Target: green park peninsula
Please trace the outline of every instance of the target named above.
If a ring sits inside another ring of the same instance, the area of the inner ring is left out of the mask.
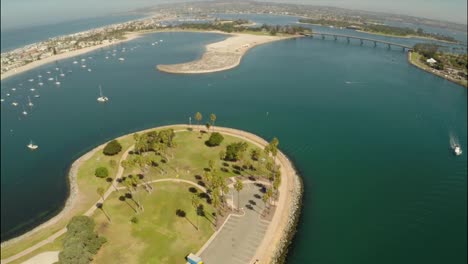
[[[244,248],[242,257],[248,264],[258,259],[260,263],[272,263],[285,257],[288,242],[292,239],[300,210],[302,191],[302,183],[289,159],[279,149],[279,140],[275,137],[269,142],[253,134],[235,129],[215,126],[216,115],[212,114],[203,121],[202,113],[196,113],[193,120],[206,125],[174,125],[154,128],[119,137],[95,148],[75,161],[69,170],[70,194],[64,208],[58,215],[24,235],[1,244],[2,263],[91,263],[147,263],[151,260],[160,263],[185,263],[187,255],[191,253],[201,256],[204,261],[209,263],[222,258],[229,264],[236,252],[232,252],[233,238],[239,250]],[[232,238],[232,232],[240,237]]]
[[[420,28],[416,29],[392,26],[375,23],[369,23],[371,22],[364,23],[360,21],[333,20],[323,19],[318,19],[303,18],[299,19],[300,23],[342,28],[352,29],[372,34],[383,35],[387,36],[400,37],[406,37],[423,38],[454,43],[459,43],[452,37],[440,34],[433,33],[429,33]]]

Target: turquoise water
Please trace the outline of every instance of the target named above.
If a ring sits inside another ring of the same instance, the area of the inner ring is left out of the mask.
[[[59,67],[74,71],[63,78],[60,88],[49,83],[40,89],[27,80],[54,68],[54,63],[2,81],[1,97],[7,100],[1,104],[1,239],[5,240],[22,232],[53,216],[62,206],[67,195],[66,172],[73,160],[102,142],[127,133],[160,125],[186,122],[198,110],[206,116],[213,111],[218,117],[217,124],[251,131],[267,139],[278,136],[282,150],[294,161],[304,180],[305,190],[303,212],[298,232],[289,255],[288,263],[467,263],[467,229],[467,154],[455,158],[449,147],[450,133],[457,137],[463,149],[467,152],[467,90],[409,65],[403,52],[380,47],[306,38],[277,42],[254,48],[244,57],[241,66],[229,71],[202,75],[172,75],[154,71],[154,65],[187,61],[201,56],[204,44],[222,39],[222,35],[195,33],[158,33],[122,45],[128,52],[117,54],[126,58],[125,62],[103,59],[109,49],[99,50],[81,57],[93,56],[86,64],[94,71],[88,72],[73,64],[71,59],[59,62]],[[26,117],[21,115],[21,105],[16,108],[11,105],[12,99],[26,105],[27,95],[41,93],[41,98],[32,98],[35,105]],[[99,83],[111,101],[105,105],[96,103]],[[25,146],[31,138],[40,146],[37,152],[29,152]],[[150,44],[159,39],[165,40],[159,47]],[[36,93],[29,91],[30,86],[37,87]]]

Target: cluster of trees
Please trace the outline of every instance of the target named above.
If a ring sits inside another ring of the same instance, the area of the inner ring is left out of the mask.
[[[98,167],[95,171],[95,176],[101,178],[107,178],[109,174],[108,169],[105,167]]]
[[[112,156],[118,154],[122,149],[122,147],[120,143],[116,140],[112,140],[104,147],[103,152],[105,155]]]
[[[239,159],[243,153],[247,150],[248,146],[246,142],[235,142],[237,143],[232,143],[226,146],[226,150],[224,154],[224,158],[221,159],[224,159],[226,161],[235,161],[239,160]]]
[[[178,27],[184,29],[212,30],[217,30],[230,33],[233,32],[242,32],[247,31],[262,32],[268,32],[272,35],[276,35],[277,33],[288,34],[296,34],[301,33],[310,32],[310,29],[301,26],[291,25],[270,25],[264,24],[260,27],[251,27],[243,26],[237,22],[229,22],[227,23],[184,23],[177,26]]]
[[[348,28],[352,28],[358,26],[361,30],[369,32],[400,36],[415,36],[428,37],[440,40],[452,42],[457,42],[454,38],[449,36],[433,33],[429,33],[420,28],[416,29],[405,27],[398,27],[385,25],[364,23],[358,22],[338,20],[318,19],[299,19],[299,22],[304,23],[321,25],[326,26],[331,26]]]
[[[211,113],[210,116],[210,121],[205,124],[205,125],[208,130],[211,128],[215,129],[214,128],[214,127],[217,117],[214,113]],[[200,125],[200,123],[203,119],[203,115],[199,112],[197,112],[194,117],[197,122],[197,125]],[[201,129],[200,130],[201,132]]]
[[[87,216],[74,216],[67,226],[67,232],[63,240],[63,249],[59,254],[59,259],[58,264],[84,264],[89,263],[93,260],[93,256],[97,253],[100,248],[107,240],[103,237],[98,236],[94,230],[95,224],[93,219]]]
[[[174,146],[174,141],[175,133],[173,129],[166,129],[158,132],[157,131],[153,131],[140,135],[137,133],[134,134],[135,144],[135,151],[139,153],[151,151],[158,152],[164,152],[165,149],[169,147],[169,148]]]

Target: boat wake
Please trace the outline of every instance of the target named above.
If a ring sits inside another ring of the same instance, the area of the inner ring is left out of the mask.
[[[462,154],[462,150],[460,146],[458,138],[451,132],[450,132],[449,136],[449,140],[450,146],[453,152],[456,156],[460,156]]]

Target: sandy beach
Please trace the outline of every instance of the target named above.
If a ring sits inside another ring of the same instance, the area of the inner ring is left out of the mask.
[[[248,50],[256,46],[275,41],[299,37],[299,35],[291,36],[275,36],[259,35],[236,33],[226,35],[231,36],[222,41],[206,45],[206,50],[200,59],[194,61],[183,63],[167,65],[157,65],[156,68],[161,71],[169,73],[186,74],[197,74],[215,72],[227,70],[235,67],[239,65],[243,56],[245,55]]]
[[[1,80],[3,80],[10,77],[30,70],[43,65],[53,62],[73,57],[87,53],[98,49],[128,41],[138,38],[142,34],[136,33],[129,33],[124,36],[126,38],[118,41],[106,44],[102,44],[94,46],[68,52],[56,55],[40,60],[35,61],[17,68],[11,70],[1,74]]]

